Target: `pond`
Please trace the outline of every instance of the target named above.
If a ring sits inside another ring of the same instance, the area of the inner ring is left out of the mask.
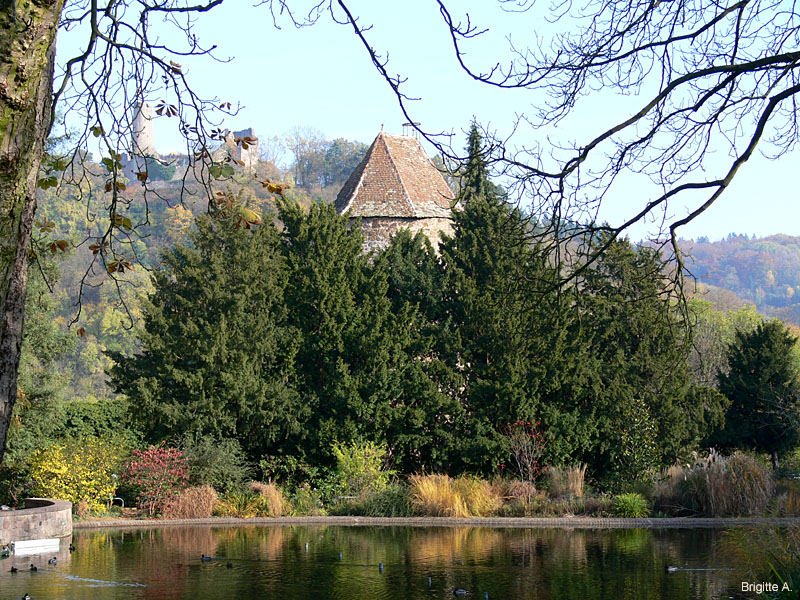
[[[53,556],[15,557],[0,561],[0,599],[17,599],[28,592],[34,600],[77,599],[152,599],[231,600],[267,599],[306,600],[452,599],[455,588],[469,590],[471,599],[546,599],[621,599],[652,600],[726,599],[737,594],[745,575],[735,568],[725,548],[725,533],[718,530],[651,530],[511,529],[470,527],[217,526],[178,526],[157,529],[79,530],[73,534],[74,553],[68,551],[64,540],[55,566],[46,561]],[[31,561],[39,567],[34,573],[27,568]],[[201,554],[212,556],[213,560],[202,561]],[[669,572],[667,566],[678,566],[680,570]],[[12,563],[20,570],[10,573]]]

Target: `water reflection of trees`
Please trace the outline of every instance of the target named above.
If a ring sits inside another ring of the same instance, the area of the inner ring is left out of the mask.
[[[717,557],[717,532],[638,530],[507,529],[474,527],[403,527],[250,526],[244,527],[177,527],[152,530],[81,532],[76,536],[75,564],[86,573],[106,572],[102,578],[139,581],[148,585],[143,598],[209,598],[213,589],[236,590],[238,597],[288,597],[304,600],[323,596],[348,599],[404,597],[409,599],[426,597],[428,576],[438,590],[466,587],[475,591],[491,590],[491,597],[522,598],[631,598],[651,600],[666,598],[719,598],[740,574],[721,571],[666,573],[665,565],[705,567],[724,565],[724,557]],[[223,560],[201,563],[200,553],[216,556]],[[385,572],[379,573],[377,563],[385,564]],[[233,569],[224,568],[228,559],[234,563]]]

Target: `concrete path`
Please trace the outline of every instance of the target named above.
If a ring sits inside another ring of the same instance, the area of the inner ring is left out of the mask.
[[[120,528],[138,527],[143,528],[195,525],[228,526],[254,525],[263,526],[300,525],[375,526],[452,527],[474,526],[504,528],[570,528],[593,529],[622,528],[650,528],[655,529],[678,528],[710,528],[800,526],[800,517],[788,518],[630,518],[566,517],[497,518],[493,517],[482,518],[412,517],[408,518],[378,517],[327,516],[315,517],[250,518],[246,519],[231,518],[183,519],[164,520],[160,519],[99,519],[73,522],[73,529]]]

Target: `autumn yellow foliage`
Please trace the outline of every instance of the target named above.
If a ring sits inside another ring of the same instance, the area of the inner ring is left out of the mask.
[[[92,510],[102,509],[109,497],[115,491],[116,483],[112,475],[120,460],[119,452],[109,443],[97,438],[88,438],[79,441],[52,445],[35,453],[31,462],[31,474],[34,484],[34,493],[43,497],[62,499],[75,503],[84,499]]]

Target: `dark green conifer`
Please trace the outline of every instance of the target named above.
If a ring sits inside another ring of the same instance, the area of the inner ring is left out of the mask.
[[[362,237],[358,226],[349,227],[347,218],[339,215],[331,205],[313,205],[306,215],[298,206],[286,203],[280,207],[280,216],[284,224],[283,247],[289,271],[286,301],[291,310],[290,320],[300,345],[297,355],[297,388],[311,413],[298,445],[312,460],[324,464],[332,462],[331,443],[360,440],[387,441],[395,464],[406,470],[416,470],[442,464],[451,445],[446,428],[447,398],[426,373],[418,339],[420,332],[416,308],[407,303],[398,303],[394,312],[388,291],[388,274],[385,262],[378,260],[373,266],[362,250]]]
[[[728,358],[730,369],[729,374],[719,374],[720,391],[727,396],[731,403],[726,415],[724,430],[720,433],[718,441],[728,447],[746,448],[771,454],[774,468],[777,468],[780,455],[795,446],[800,436],[800,382],[797,369],[796,339],[779,320],[775,319],[760,324],[753,332],[738,332],[735,344],[730,348]]]
[[[288,274],[276,230],[271,224],[249,229],[236,227],[232,221],[199,218],[196,231],[190,234],[192,246],[178,245],[164,253],[162,268],[153,273],[155,290],[145,308],[141,352],[130,359],[113,353],[116,365],[109,374],[117,392],[127,395],[135,417],[152,441],[190,434],[237,439],[253,459],[276,449],[306,421],[309,409],[299,403],[299,395],[293,390],[295,354],[299,343],[287,326],[287,309],[282,297]]]
[[[484,146],[482,138],[476,122],[472,121],[466,149],[467,153],[467,160],[460,178],[460,186],[459,201],[463,207],[474,198],[506,197],[504,190],[490,181],[487,166],[487,150]]]
[[[570,370],[565,364],[566,329],[563,297],[553,291],[555,272],[542,248],[529,242],[529,223],[519,210],[503,200],[503,196],[489,180],[480,152],[481,142],[477,127],[473,124],[468,148],[470,152],[461,199],[468,198],[462,211],[454,211],[454,234],[440,246],[443,275],[442,306],[461,340],[456,353],[450,360],[465,380],[458,394],[468,416],[463,428],[462,468],[490,472],[506,459],[507,450],[503,430],[516,420],[540,420],[553,444],[553,452],[562,455],[575,447],[568,438],[553,435],[562,428],[564,414],[561,393]]]
[[[599,479],[614,473],[617,479],[615,485],[629,484],[634,480],[651,476],[662,465],[671,464],[708,434],[711,427],[718,423],[723,409],[719,395],[701,393],[692,387],[687,360],[689,346],[682,320],[669,296],[657,251],[643,246],[635,246],[626,240],[615,240],[586,271],[580,284],[576,307],[581,317],[580,335],[588,352],[582,363],[586,404],[594,408],[597,436],[588,460]]]

